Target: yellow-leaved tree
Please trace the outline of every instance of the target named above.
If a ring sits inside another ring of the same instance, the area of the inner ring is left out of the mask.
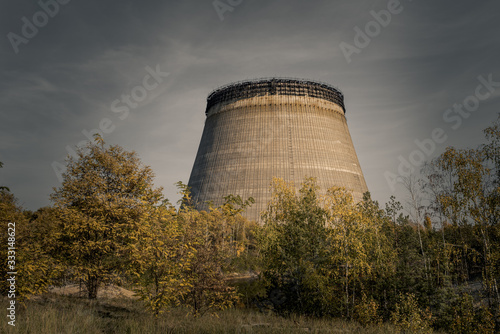
[[[331,265],[329,275],[334,283],[332,287],[338,297],[343,296],[336,304],[343,316],[350,317],[354,315],[353,310],[355,306],[359,309],[366,305],[357,305],[360,302],[374,302],[362,299],[364,294],[373,289],[375,284],[379,290],[389,290],[384,284],[376,284],[380,280],[384,281],[394,275],[395,253],[386,235],[383,231],[384,227],[391,225],[382,210],[378,207],[378,203],[372,201],[369,194],[365,194],[364,200],[358,203],[354,202],[351,194],[343,188],[333,187],[327,191],[323,201],[327,212],[328,226],[328,255]],[[373,320],[377,320],[375,315]]]
[[[178,214],[178,221],[183,231],[185,246],[189,255],[188,265],[184,266],[182,273],[187,285],[182,296],[182,303],[192,309],[193,314],[197,316],[205,313],[230,308],[238,299],[236,289],[230,285],[227,279],[227,274],[232,268],[232,262],[237,256],[237,250],[240,245],[234,236],[235,227],[240,227],[238,223],[241,218],[240,212],[253,202],[252,198],[243,201],[240,196],[226,196],[224,204],[216,208],[211,207],[209,211],[198,211],[193,208],[188,187],[178,182],[183,198]]]
[[[163,199],[162,189],[153,187],[153,171],[147,166],[143,166],[135,152],[128,152],[119,146],[106,147],[103,139],[96,135],[94,140],[85,147],[77,150],[78,158],[69,157],[67,161],[67,170],[63,175],[63,183],[50,197],[59,211],[60,231],[58,241],[59,251],[58,256],[66,265],[74,280],[80,280],[86,288],[89,300],[96,298],[99,287],[106,283],[119,282],[130,266],[133,247],[149,227],[150,218]]]
[[[0,282],[0,294],[23,301],[31,296],[46,292],[48,288],[61,273],[61,265],[50,255],[54,247],[55,234],[53,209],[43,208],[32,214],[23,210],[18,204],[15,196],[6,189],[1,189],[0,194],[0,227],[2,231],[0,235],[1,248],[0,255],[0,261],[6,270],[2,271],[2,278]],[[11,272],[17,274],[9,274]]]
[[[134,290],[148,309],[157,316],[168,307],[179,305],[182,296],[186,294],[192,286],[184,274],[185,270],[190,267],[195,255],[190,243],[185,241],[185,232],[180,224],[176,210],[170,203],[166,201],[152,211],[148,219],[147,228],[143,230],[137,242],[131,245],[131,264],[129,270],[134,282]]]

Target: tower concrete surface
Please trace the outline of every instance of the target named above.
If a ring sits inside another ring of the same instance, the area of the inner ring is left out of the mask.
[[[327,84],[308,80],[281,78],[271,78],[238,82],[218,88],[207,97],[206,120],[200,144],[188,184],[191,189],[194,202],[198,209],[208,209],[207,201],[211,201],[216,207],[224,202],[224,195],[239,195],[244,199],[252,196],[256,201],[244,214],[248,219],[260,221],[260,214],[266,207],[271,197],[270,184],[273,177],[280,177],[287,181],[293,181],[298,187],[305,177],[316,177],[322,192],[333,186],[342,186],[351,191],[356,202],[361,200],[364,192],[368,191],[346,122],[343,94],[337,89]]]

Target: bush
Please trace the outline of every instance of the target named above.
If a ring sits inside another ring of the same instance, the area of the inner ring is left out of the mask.
[[[366,295],[363,293],[361,301],[354,307],[354,319],[363,325],[374,324],[380,323],[381,319],[378,314],[378,310],[379,306],[377,302],[372,298],[368,299]]]
[[[399,301],[395,306],[395,311],[391,313],[391,322],[404,332],[409,331],[412,333],[428,333],[432,332],[430,325],[432,315],[428,309],[424,311],[419,308],[417,299],[414,294],[408,293],[399,295]]]
[[[494,333],[494,320],[492,314],[484,307],[475,307],[473,299],[469,294],[465,293],[451,303],[447,308],[445,312],[445,317],[450,320],[443,326],[451,332],[455,334],[485,334]]]

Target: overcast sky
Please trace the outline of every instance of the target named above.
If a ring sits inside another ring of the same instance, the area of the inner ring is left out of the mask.
[[[174,203],[178,198],[174,183],[180,180],[187,183],[202,133],[207,95],[218,86],[245,79],[275,76],[298,77],[326,82],[339,88],[345,94],[348,126],[369,188],[374,198],[385,204],[390,195],[404,196],[400,188],[391,189],[386,177],[389,172],[397,175],[401,159],[429,158],[443,152],[446,146],[475,147],[484,141],[483,130],[495,120],[500,109],[500,26],[498,1],[430,0],[373,1],[295,0],[222,0],[215,3],[211,0],[176,1],[154,0],[133,1],[61,0],[54,6],[54,0],[30,1],[5,0],[0,3],[0,160],[5,165],[0,171],[0,185],[7,185],[25,208],[33,210],[50,204],[49,195],[60,183],[53,166],[64,163],[67,149],[86,139],[83,132],[95,129],[103,122],[106,142],[136,151],[143,162],[151,166],[156,175],[155,184],[165,188],[164,194]],[[415,140],[428,141],[437,127],[443,129],[433,154],[419,153]],[[465,102],[469,111],[446,110]],[[128,105],[121,98],[135,92]]]

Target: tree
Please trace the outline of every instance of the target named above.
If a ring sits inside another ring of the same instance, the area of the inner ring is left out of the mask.
[[[146,306],[157,316],[166,308],[170,306],[178,305],[183,295],[187,293],[191,287],[182,271],[190,266],[195,254],[190,244],[185,242],[185,234],[180,224],[174,207],[166,202],[156,208],[153,213],[148,219],[148,229],[143,232],[137,242],[132,245],[130,273],[135,283],[134,289]]]
[[[385,281],[394,275],[394,267],[395,257],[391,243],[382,231],[389,228],[390,224],[384,213],[367,193],[361,204],[354,203],[352,196],[346,189],[334,187],[328,190],[326,195],[321,196],[314,179],[306,179],[297,193],[293,185],[285,182],[281,179],[273,179],[273,197],[263,217],[265,222],[261,245],[263,276],[269,286],[268,291],[278,296],[271,296],[277,310],[283,312],[294,312],[319,316],[330,315],[353,317],[353,307],[361,303],[369,303],[364,295],[369,293],[375,288],[385,291],[389,288],[379,281]],[[356,309],[364,309],[366,305]]]
[[[21,272],[19,266],[21,263],[19,260],[19,252],[16,252],[22,239],[21,231],[24,231],[27,224],[27,219],[23,213],[22,208],[17,205],[17,201],[13,194],[3,188],[0,192],[0,228],[3,230],[0,234],[1,250],[0,257],[2,268],[2,275],[0,283],[0,290],[2,295],[7,296],[10,285],[7,280],[10,276],[6,272]],[[9,252],[9,247],[11,248],[12,252]]]
[[[334,279],[334,287],[343,287],[343,292],[338,288],[337,296],[341,297],[336,304],[342,307],[340,311],[343,316],[351,317],[354,306],[362,300],[362,296],[366,293],[373,293],[373,290],[378,290],[377,299],[382,300],[386,299],[391,290],[390,283],[394,275],[396,255],[391,241],[384,232],[389,229],[390,223],[384,212],[379,207],[377,202],[372,201],[369,193],[365,194],[363,201],[356,204],[353,200],[352,195],[343,188],[334,187],[329,189],[325,198],[325,204],[330,228],[328,229],[329,241],[329,256],[332,263],[332,269],[330,274]]]
[[[63,184],[50,196],[59,212],[61,224],[58,242],[60,247],[60,256],[68,266],[74,278],[82,281],[86,287],[89,299],[96,298],[99,287],[104,283],[120,281],[134,249],[130,246],[138,241],[143,231],[148,229],[147,222],[152,210],[162,201],[162,188],[154,188],[153,183],[154,174],[150,168],[142,165],[135,152],[128,152],[117,146],[106,147],[102,137],[96,136],[94,142],[89,143],[86,147],[77,149],[78,158],[69,157],[67,161],[67,171],[63,175]]]
[[[5,190],[0,190],[0,228],[6,232],[0,234],[1,249],[0,256],[0,261],[7,270],[3,271],[0,283],[0,290],[2,295],[10,294],[10,283],[6,280],[12,276],[7,272],[16,272],[15,297],[20,300],[28,298],[32,295],[36,295],[47,291],[48,288],[61,273],[61,266],[50,256],[54,245],[55,222],[53,213],[51,209],[45,208],[39,210],[33,214],[24,211],[18,204],[13,194]]]
[[[328,313],[330,302],[327,271],[329,266],[327,254],[328,250],[325,211],[321,206],[317,194],[318,188],[314,179],[306,179],[297,194],[293,184],[287,183],[281,179],[274,178],[272,182],[272,198],[263,216],[265,225],[260,240],[263,271],[263,277],[268,286],[268,293],[273,304],[274,309],[281,313],[295,312],[308,314],[321,315]]]
[[[440,167],[444,170],[451,171],[453,176],[453,192],[448,196],[442,196],[440,200],[443,206],[450,217],[455,217],[460,216],[464,218],[459,223],[466,225],[472,225],[477,234],[478,238],[482,244],[482,249],[483,277],[490,305],[491,305],[495,298],[497,306],[499,301],[495,263],[494,260],[496,257],[495,247],[491,240],[491,233],[497,223],[494,217],[497,209],[496,204],[490,197],[495,195],[488,186],[486,181],[489,177],[491,170],[483,163],[484,159],[484,151],[474,149],[464,150],[457,150],[454,148],[447,148],[446,152],[439,158],[438,162]]]
[[[242,210],[253,202],[253,198],[243,201],[240,196],[227,196],[223,205],[216,208],[211,207],[208,212],[195,210],[190,204],[190,193],[188,187],[179,182],[179,187],[183,196],[182,203],[178,213],[179,224],[183,231],[183,241],[190,255],[188,264],[182,269],[182,275],[187,285],[187,290],[182,296],[182,302],[193,310],[195,316],[201,315],[208,311],[222,310],[230,307],[239,299],[234,287],[230,286],[226,278],[226,273],[233,268],[233,259],[237,256],[239,245],[237,238],[233,238],[235,227],[239,226]]]
[[[395,324],[400,329],[405,333],[409,332],[414,333],[431,333],[432,331],[430,327],[431,321],[431,315],[428,309],[424,311],[420,308],[417,300],[414,294],[408,293],[404,295],[400,293],[399,299],[395,306],[395,310],[391,315],[391,322]]]
[[[491,167],[494,171],[495,180],[494,184],[499,188],[500,184],[500,113],[498,119],[489,127],[484,130],[485,135],[488,142],[487,144],[483,145],[482,149],[485,154],[486,159],[492,163]],[[496,191],[498,196],[498,189],[497,187]]]
[[[423,185],[422,184],[423,181],[414,174],[410,174],[409,176],[403,178],[403,184],[408,194],[407,204],[410,209],[408,210],[412,221],[417,226],[418,238],[419,236],[420,249],[424,263],[425,273],[427,281],[428,279],[428,273],[427,260],[423,244],[421,232],[422,227],[423,213],[424,208],[423,201],[423,197],[421,191]]]
[[[441,222],[442,244],[442,250],[437,249],[435,240],[431,237],[429,247],[434,244],[435,254],[446,255],[445,259],[439,261],[446,267],[444,277],[448,276],[447,271],[451,273],[450,277],[457,283],[467,283],[472,279],[482,279],[483,284],[491,313],[498,314],[500,299],[498,288],[498,280],[500,276],[500,223],[498,225],[500,209],[500,162],[499,149],[500,140],[500,118],[484,131],[488,142],[476,149],[459,149],[449,146],[444,153],[433,161],[426,169],[427,178],[426,187],[430,197],[430,205],[431,211],[436,212]],[[500,328],[500,323],[497,321],[497,328]]]

